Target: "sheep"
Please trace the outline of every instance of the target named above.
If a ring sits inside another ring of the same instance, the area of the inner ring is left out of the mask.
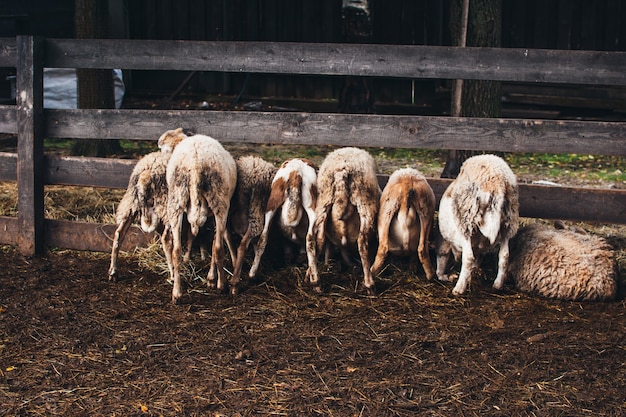
[[[139,215],[142,230],[147,233],[157,231],[161,233],[161,240],[166,258],[170,260],[171,246],[168,231],[164,229],[164,221],[166,214],[167,193],[166,176],[166,168],[172,151],[186,136],[182,131],[182,127],[174,130],[169,130],[163,133],[157,141],[161,151],[150,153],[142,157],[133,168],[126,191],[120,202],[116,211],[116,222],[118,226],[115,232],[112,246],[110,267],[108,272],[110,281],[116,280],[117,274],[117,260],[121,243],[124,239],[133,221]]]
[[[237,183],[231,203],[228,224],[228,229],[242,237],[235,256],[231,254],[235,260],[231,281],[231,294],[235,296],[240,278],[245,254],[251,241],[259,237],[264,229],[264,225],[266,208],[270,193],[273,178],[277,170],[275,166],[259,157],[253,156],[244,156],[236,159],[237,171]],[[254,245],[255,258],[259,255],[260,247],[257,241]]]
[[[208,286],[223,290],[225,286],[223,267],[224,259],[224,241],[228,214],[237,179],[237,170],[235,161],[229,152],[216,140],[211,137],[197,134],[186,138],[174,149],[167,167],[166,177],[168,193],[167,202],[167,220],[173,236],[172,257],[172,302],[177,303],[182,296],[182,285],[180,275],[181,247],[181,232],[185,214],[193,236],[197,236],[200,229],[212,215],[215,220],[215,229],[213,241],[211,262],[207,278]]]
[[[423,174],[414,168],[403,168],[393,172],[383,190],[381,195],[377,226],[379,243],[377,253],[371,271],[372,275],[376,276],[381,269],[388,253],[404,255],[416,252],[428,279],[433,279],[436,275],[428,253],[430,236],[433,225],[436,201],[434,193]]]
[[[256,254],[249,273],[250,280],[255,277],[266,246],[271,225],[276,213],[280,213],[278,221],[278,228],[285,237],[299,246],[304,245],[307,256],[308,266],[306,278],[316,291],[320,291],[316,259],[315,237],[312,232],[315,216],[315,210],[318,196],[317,185],[317,176],[315,166],[307,159],[294,158],[284,161],[276,173],[272,181],[270,194],[265,212],[264,227],[260,237]]]
[[[517,235],[511,241],[511,261],[508,267],[509,274],[513,279],[517,288],[522,291],[536,293],[549,298],[577,301],[588,300],[613,300],[617,295],[617,264],[614,250],[603,238],[578,232],[574,230],[559,230],[545,225],[533,224],[521,228]]]
[[[370,269],[369,249],[370,240],[374,238],[381,191],[377,179],[377,167],[375,161],[367,151],[352,147],[338,148],[326,156],[319,169],[317,184],[319,195],[313,232],[317,237],[317,248],[321,249],[327,244],[326,240],[338,247],[345,263],[351,265],[348,251],[356,246],[361,260],[363,271],[363,286],[369,294],[375,294],[375,284]]]
[[[458,176],[448,187],[441,198],[438,217],[440,236],[437,245],[437,274],[439,281],[452,281],[452,278],[445,274],[451,251],[458,258],[461,254],[462,264],[458,280],[452,292],[455,296],[463,294],[470,283],[473,269],[479,266],[481,256],[499,243],[498,262],[498,272],[493,285],[493,289],[501,289],[503,285],[509,257],[509,241],[517,232],[519,225],[519,212],[518,189],[516,177],[504,160],[496,155],[485,154],[471,157],[465,161]]]

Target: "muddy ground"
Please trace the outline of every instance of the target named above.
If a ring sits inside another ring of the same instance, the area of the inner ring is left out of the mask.
[[[509,285],[499,293],[490,288],[496,261],[490,258],[464,297],[452,297],[450,285],[427,281],[417,261],[393,257],[378,281],[379,296],[368,297],[355,290],[357,280],[352,274],[339,271],[334,263],[323,273],[324,295],[315,295],[302,283],[303,265],[276,267],[264,263],[261,282],[251,286],[236,298],[207,291],[201,281],[191,282],[181,305],[172,305],[167,277],[141,265],[131,253],[121,259],[119,283],[107,281],[108,255],[56,250],[33,260],[20,256],[14,248],[4,246],[0,256],[0,415],[126,416],[130,415],[241,416],[277,415],[336,416],[480,416],[522,415],[527,416],[626,416],[626,307],[622,288],[617,302],[559,302],[517,292]],[[198,269],[206,266],[196,258]]]

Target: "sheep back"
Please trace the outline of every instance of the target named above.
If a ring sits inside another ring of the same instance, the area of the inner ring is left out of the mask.
[[[265,211],[271,190],[272,181],[277,170],[275,166],[259,157],[253,156],[243,156],[236,159],[237,171],[237,183],[231,204],[231,223],[234,231],[242,236],[250,225],[251,231],[251,235],[255,237],[260,235],[263,229]]]
[[[440,219],[440,229],[446,239],[455,234],[448,229],[455,227],[467,240],[479,232],[486,237],[491,245],[498,241],[510,238],[516,234],[519,227],[519,202],[517,182],[515,175],[503,159],[495,155],[486,154],[473,156],[465,161],[458,176],[445,191],[442,200],[445,210],[440,210],[440,214],[444,214],[444,219]]]
[[[570,230],[559,230],[543,225],[536,224],[523,227],[511,241],[511,261],[509,265],[509,273],[515,282],[517,288],[522,291],[536,293],[546,297],[565,300],[610,300],[616,298],[617,288],[617,264],[613,248],[603,238],[593,235],[580,233]]]
[[[133,168],[127,189],[118,206],[116,213],[116,220],[119,225],[128,217],[140,214],[142,227],[145,232],[152,232],[166,216],[167,195],[166,170],[170,155],[160,152],[152,152],[142,157]]]

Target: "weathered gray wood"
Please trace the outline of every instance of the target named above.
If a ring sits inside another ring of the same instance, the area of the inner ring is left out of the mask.
[[[327,43],[323,44],[298,43],[128,40],[97,40],[51,39],[47,41],[46,67],[112,68],[162,70],[185,70],[263,73],[280,73],[326,75],[379,76],[385,77],[463,79],[616,85],[626,85],[626,52],[568,51],[537,49],[469,48],[414,45],[364,45]]]
[[[116,225],[110,224],[104,224],[59,220],[46,220],[46,244],[50,247],[60,247],[69,249],[102,252],[110,252]],[[131,226],[122,244],[120,249],[124,251],[130,251],[138,247],[146,247],[158,238],[155,233],[146,234],[138,226]],[[102,275],[106,274],[105,270]]]
[[[50,137],[64,137],[156,140],[165,130],[181,127],[212,136],[223,142],[269,143],[292,144],[441,149],[459,149],[516,152],[571,153],[626,156],[626,123],[512,119],[460,118],[433,116],[407,116],[280,112],[256,112],[121,110],[46,110],[46,130]]]
[[[16,172],[17,168],[17,154],[14,153],[0,152],[0,181],[17,181],[17,176]]]
[[[0,105],[0,133],[9,133],[13,134],[17,133],[17,125],[16,106],[4,105]]]
[[[20,252],[25,255],[34,255],[40,253],[44,250],[44,220],[43,141],[44,137],[43,102],[43,39],[26,36],[17,36],[17,44],[19,52],[17,59],[17,93],[16,97],[17,111],[18,145],[17,152],[18,156],[17,169],[18,195],[19,247]]]
[[[15,38],[0,38],[0,67],[16,67],[17,57],[17,47]]]
[[[18,245],[19,241],[19,227],[17,218],[13,217],[0,216],[0,244]]]
[[[99,158],[46,156],[46,171],[45,180],[46,184],[86,186],[117,188],[126,188],[132,171],[138,160],[130,160]]]

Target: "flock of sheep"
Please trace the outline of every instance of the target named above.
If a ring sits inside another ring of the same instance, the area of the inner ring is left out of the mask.
[[[572,300],[607,300],[615,298],[617,291],[617,266],[613,249],[601,238],[577,231],[534,225],[520,228],[517,179],[503,159],[492,154],[470,157],[442,196],[435,227],[436,198],[425,177],[414,168],[399,169],[392,174],[383,190],[379,186],[375,161],[367,151],[353,147],[340,148],[328,154],[318,170],[307,160],[296,158],[285,161],[279,168],[254,155],[235,159],[216,139],[202,135],[187,136],[180,127],[164,133],[158,140],[159,151],[148,154],[139,160],[131,175],[127,190],[117,209],[116,219],[118,226],[113,240],[109,278],[116,279],[119,246],[131,224],[138,216],[144,232],[159,231],[173,284],[172,301],[177,304],[183,294],[179,265],[189,259],[192,242],[198,240],[205,257],[204,244],[211,239],[211,259],[207,280],[209,287],[238,294],[244,258],[252,242],[255,256],[248,277],[255,278],[273,224],[283,236],[306,251],[308,265],[306,279],[314,291],[322,292],[317,263],[323,251],[326,263],[337,249],[345,264],[351,264],[351,255],[358,252],[363,272],[363,287],[370,295],[375,293],[375,278],[382,269],[388,254],[417,254],[427,278],[455,282],[453,295],[463,295],[471,281],[472,273],[487,252],[498,250],[498,272],[492,287],[501,289],[507,277],[511,277],[519,289],[554,298]],[[233,272],[228,283],[224,272],[225,246],[229,249]],[[448,273],[451,255],[462,261],[458,277]],[[435,269],[429,255],[431,237],[437,253]],[[233,243],[233,234],[241,238],[236,248]],[[208,237],[203,235],[209,224],[213,226]]]

